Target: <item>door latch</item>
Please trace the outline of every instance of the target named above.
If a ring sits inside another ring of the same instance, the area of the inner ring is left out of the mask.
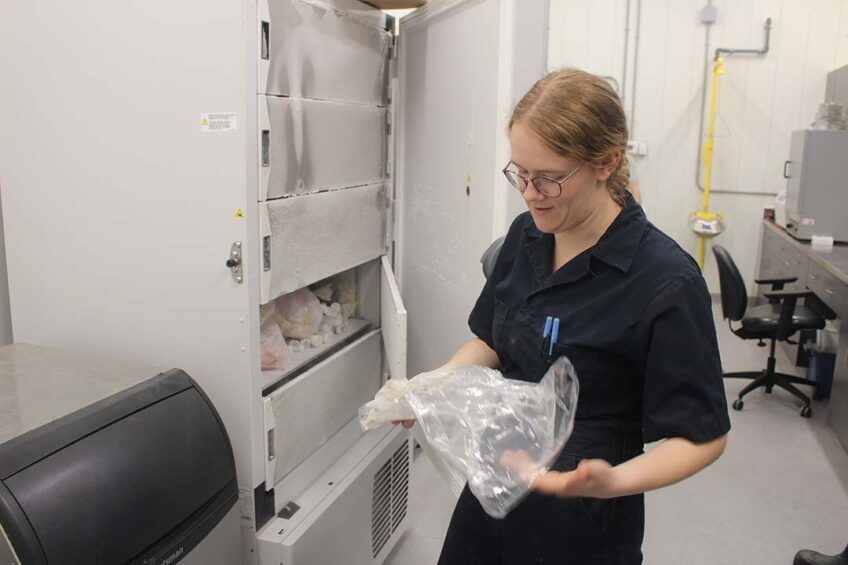
[[[235,281],[240,284],[243,282],[242,257],[242,243],[238,241],[232,244],[229,258],[226,260],[226,265],[231,271],[232,276]]]

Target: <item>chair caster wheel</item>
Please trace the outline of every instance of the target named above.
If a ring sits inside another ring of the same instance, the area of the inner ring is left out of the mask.
[[[740,411],[744,408],[744,403],[742,399],[738,399],[733,402],[732,406],[734,410]]]
[[[812,415],[812,410],[810,406],[808,405],[804,405],[800,410],[800,415],[804,418],[810,418]]]

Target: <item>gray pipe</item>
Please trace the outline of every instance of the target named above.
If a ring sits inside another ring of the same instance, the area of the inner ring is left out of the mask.
[[[705,42],[704,69],[701,103],[700,119],[698,133],[698,146],[696,158],[695,184],[702,193],[705,189],[701,182],[700,174],[702,161],[704,117],[710,64],[710,38],[711,24],[706,25]],[[717,48],[716,59],[721,52],[729,55],[746,53],[747,54],[765,55],[769,49],[769,44],[771,24],[770,16],[765,23],[765,44],[763,49],[737,49]],[[711,189],[710,194],[730,194],[764,196],[777,196],[778,193],[772,192],[746,191],[734,190]],[[712,5],[712,0],[708,0],[708,5]]]
[[[641,22],[642,0],[637,0],[637,7],[634,52],[633,79],[633,90],[631,98],[631,111],[630,115],[631,119],[630,130],[630,138],[634,140],[635,124],[636,99],[638,72],[638,61],[641,26]]]
[[[630,16],[631,0],[626,0],[626,18],[625,25],[624,48],[623,65],[620,96],[622,104],[624,104],[626,92],[626,84],[628,60],[629,35],[630,31]]]
[[[717,60],[722,53],[725,53],[729,55],[740,54],[764,55],[768,53],[769,49],[771,24],[771,18],[767,16],[764,27],[764,47],[761,49],[742,49],[720,48],[716,49],[715,59]]]

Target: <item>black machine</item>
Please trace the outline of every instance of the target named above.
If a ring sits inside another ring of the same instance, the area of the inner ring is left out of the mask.
[[[174,368],[0,444],[0,556],[5,548],[20,565],[172,565],[183,559],[221,520],[239,500],[232,447],[222,421],[206,395],[187,374]]]

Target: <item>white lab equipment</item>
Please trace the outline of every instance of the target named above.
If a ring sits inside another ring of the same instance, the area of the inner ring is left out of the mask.
[[[509,156],[504,129],[513,97],[514,77],[528,69],[526,40],[518,50],[512,26],[545,3],[514,12],[499,0],[435,0],[400,23],[400,40],[386,14],[356,0],[149,1],[141,3],[88,2],[84,10],[61,1],[6,3],[0,23],[0,74],[5,78],[0,94],[0,172],[14,336],[19,341],[116,356],[156,366],[177,366],[196,377],[220,414],[233,445],[240,497],[243,564],[381,563],[407,527],[412,441],[402,429],[361,430],[355,414],[389,376],[403,378],[408,364],[436,366],[442,351],[469,337],[464,319],[483,283],[477,264],[479,253],[508,226],[508,186],[497,175]],[[290,339],[262,371],[261,307],[303,288],[326,295],[327,284],[339,294],[322,303],[323,321],[313,335]],[[407,356],[407,307],[419,314],[409,340],[420,344]],[[403,299],[393,270],[402,274]]]

